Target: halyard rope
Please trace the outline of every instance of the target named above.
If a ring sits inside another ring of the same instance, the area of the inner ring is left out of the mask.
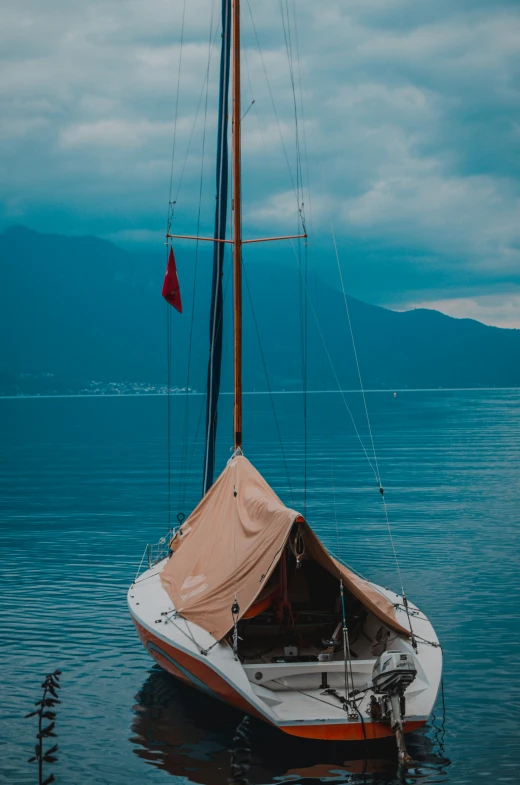
[[[304,281],[307,297],[324,349],[344,403],[365,456],[374,474],[383,502],[384,513],[402,592],[403,604],[406,610],[411,635],[412,645],[416,650],[416,643],[409,612],[398,558],[392,534],[384,492],[381,480],[368,412],[365,403],[365,408],[371,441],[374,463],[370,458],[352,413],[345,397],[345,393],[342,388],[322,331],[317,314]],[[339,260],[332,221],[329,215],[337,260]],[[301,267],[293,242],[291,243],[300,271]],[[359,378],[364,401],[365,396],[358,365]],[[341,277],[342,289],[346,303],[346,295],[343,283],[343,278]],[[352,340],[354,344],[353,331]]]
[[[233,621],[233,651],[235,660],[238,660],[238,620],[240,612],[237,596],[237,570],[236,547],[237,491],[236,485],[237,477],[237,464],[235,460],[234,473],[235,477],[234,478],[233,495],[234,499],[233,522],[233,540],[234,562],[234,600],[231,610]]]
[[[173,216],[172,192],[175,155],[177,132],[177,128],[180,88],[181,71],[184,40],[185,19],[186,5],[186,0],[184,0],[183,5],[181,27],[180,41],[179,58],[177,76],[177,83],[174,120],[174,132],[172,146],[169,194],[167,222],[167,233],[169,233]]]

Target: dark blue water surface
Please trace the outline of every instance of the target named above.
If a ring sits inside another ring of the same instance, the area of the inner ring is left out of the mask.
[[[15,785],[36,782],[35,766],[26,762],[34,744],[34,720],[22,718],[38,697],[41,674],[58,667],[64,672],[57,722],[60,761],[52,767],[58,783],[124,785],[143,782],[225,784],[230,776],[230,753],[241,714],[185,687],[155,668],[138,640],[126,609],[126,593],[147,542],[156,542],[167,530],[166,400],[163,396],[0,400],[1,568],[1,781]],[[430,616],[445,650],[445,719],[440,699],[427,731],[408,737],[415,765],[399,772],[393,744],[370,748],[297,741],[253,720],[250,730],[250,783],[520,783],[520,393],[514,391],[369,393],[374,436],[407,594]],[[375,480],[339,394],[309,395],[306,473],[301,395],[277,395],[274,399],[285,450],[282,454],[268,396],[246,396],[244,451],[286,502],[302,510],[329,547],[370,579],[400,589]],[[185,445],[183,419],[186,400],[172,399],[172,515],[190,511],[198,499],[201,482],[201,438],[194,443],[203,398],[192,396]],[[230,398],[223,398],[218,466],[229,456]],[[368,450],[360,395],[346,396]]]

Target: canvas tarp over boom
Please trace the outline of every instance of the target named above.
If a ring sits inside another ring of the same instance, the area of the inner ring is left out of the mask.
[[[219,641],[233,628],[232,607],[236,593],[242,618],[262,589],[278,563],[296,518],[302,521],[304,539],[310,555],[332,574],[342,577],[345,587],[384,623],[404,635],[410,634],[397,623],[393,605],[371,586],[333,559],[297,512],[285,506],[259,473],[245,457],[239,455],[232,458],[220,476],[170,542],[173,554],[161,573],[162,584],[180,615],[206,630]]]

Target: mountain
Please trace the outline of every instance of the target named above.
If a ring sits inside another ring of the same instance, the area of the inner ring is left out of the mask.
[[[124,251],[111,243],[94,237],[69,237],[35,232],[22,227],[12,227],[0,235],[1,328],[4,339],[0,362],[0,393],[73,392],[114,384],[159,386],[166,384],[166,307],[160,296],[166,258],[164,253],[137,254]],[[396,312],[349,298],[349,307],[363,379],[366,388],[520,386],[520,331],[486,326],[472,320],[451,318],[431,310]],[[302,294],[299,273],[289,254],[286,265],[260,255],[245,261],[244,312],[244,389],[266,389],[265,365],[272,388],[300,389],[302,360],[301,302],[307,300]],[[190,365],[189,387],[204,390],[208,348],[208,319],[211,276],[211,245],[206,243],[196,259],[193,247],[179,246],[176,250],[184,307],[183,315],[171,310],[171,384],[186,387],[188,361]],[[307,376],[309,390],[336,387],[336,376],[344,388],[358,387],[356,366],[342,294],[309,271],[307,288],[312,305],[307,306]],[[224,281],[226,299],[223,389],[231,389],[231,290],[228,272]],[[192,351],[189,359],[190,334]]]

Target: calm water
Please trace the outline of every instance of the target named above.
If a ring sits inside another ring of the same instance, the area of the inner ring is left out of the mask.
[[[156,542],[167,527],[165,404],[164,398],[79,398],[73,399],[0,400],[1,568],[1,781],[18,785],[36,782],[36,769],[25,761],[32,752],[34,721],[22,719],[38,696],[41,674],[57,667],[63,669],[61,703],[57,721],[60,761],[52,767],[59,783],[176,783],[225,784],[230,774],[229,753],[241,714],[180,685],[157,669],[141,647],[127,613],[125,596],[146,542]],[[520,782],[520,391],[436,392],[369,394],[376,444],[407,593],[430,617],[445,648],[445,718],[440,703],[427,732],[409,737],[409,748],[417,763],[406,772],[398,772],[393,744],[370,749],[300,742],[253,721],[250,731],[250,783],[435,783]],[[339,395],[309,395],[307,490],[305,499],[301,397],[285,395],[274,399],[285,448],[285,462],[280,449],[269,397],[246,397],[245,452],[287,502],[301,509],[328,545],[369,578],[399,589],[378,493]],[[188,512],[198,500],[201,441],[185,450],[181,423],[185,400],[173,400],[172,471],[172,510]],[[194,442],[202,398],[190,399],[188,438]],[[348,396],[355,418],[362,424],[359,396]],[[230,451],[223,437],[219,459],[221,467]],[[334,509],[339,519],[339,543],[334,522]],[[223,416],[221,434],[230,430]]]

